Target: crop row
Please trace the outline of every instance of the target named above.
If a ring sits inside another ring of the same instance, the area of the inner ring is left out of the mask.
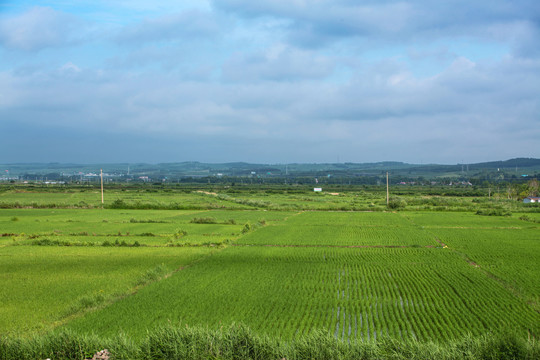
[[[13,333],[25,333],[48,328],[70,314],[105,302],[130,292],[136,286],[146,282],[154,268],[157,275],[173,271],[213,251],[207,248],[160,248],[72,247],[0,246],[0,305],[0,334]]]
[[[519,219],[519,216],[512,216],[508,217],[502,216],[480,216],[473,213],[459,212],[427,212],[406,212],[399,214],[415,224],[427,228],[457,228],[476,229],[499,228],[518,228],[530,226],[531,225]]]
[[[405,246],[434,246],[438,245],[433,236],[423,230],[412,227],[381,227],[377,228],[353,225],[313,225],[293,226],[289,224],[281,225],[269,226],[241,239],[238,243],[245,244],[284,245],[337,246],[392,246],[396,247]]]
[[[439,239],[464,255],[482,269],[499,279],[518,295],[529,301],[536,309],[540,310],[540,262],[540,229],[533,228],[531,229],[485,229],[481,230],[475,229],[471,230],[459,229],[432,229],[431,232],[437,235]]]
[[[165,280],[147,287],[134,296],[71,323],[69,327],[80,331],[92,325],[96,331],[111,335],[122,329],[140,337],[145,330],[163,323],[220,326],[236,322],[243,322],[260,332],[292,338],[308,332],[315,328],[321,328],[339,338],[373,338],[385,335],[407,338],[442,340],[461,336],[466,333],[479,334],[505,327],[524,333],[538,333],[540,321],[538,313],[516,298],[497,282],[488,278],[462,260],[460,256],[446,249],[414,249],[273,248],[252,246],[229,248]]]

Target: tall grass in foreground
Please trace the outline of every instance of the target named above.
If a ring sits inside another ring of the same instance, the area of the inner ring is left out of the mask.
[[[105,339],[95,335],[80,335],[66,331],[28,338],[0,337],[0,360],[51,359],[80,359],[91,358],[94,353],[105,348],[111,352],[113,359],[149,360],[154,359],[262,359],[266,360],[277,359],[297,360],[305,359],[422,359],[540,359],[540,344],[536,341],[521,338],[514,334],[489,334],[478,337],[469,336],[442,344],[409,340],[383,339],[377,342],[353,341],[349,342],[338,340],[325,332],[314,331],[309,335],[287,342],[274,338],[257,335],[243,325],[234,325],[226,329],[214,330],[198,327],[163,327],[150,332],[140,342],[135,342],[122,335]]]

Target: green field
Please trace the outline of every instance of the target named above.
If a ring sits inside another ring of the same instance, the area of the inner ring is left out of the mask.
[[[483,274],[467,264],[457,255],[442,249],[332,249],[309,248],[295,249],[240,247],[227,249],[182,273],[148,287],[134,296],[71,323],[68,327],[82,331],[97,323],[93,328],[100,333],[111,335],[123,330],[142,335],[144,330],[169,321],[176,324],[202,324],[217,327],[235,322],[244,322],[259,331],[288,338],[304,335],[314,328],[325,329],[339,338],[359,337],[367,339],[385,336],[445,340],[461,336],[468,332],[477,335],[507,327],[523,331],[538,332],[538,313],[516,298],[495,281],[486,281]],[[137,317],[127,316],[136,310]]]
[[[2,286],[0,293],[0,328],[3,334],[10,333],[31,333],[39,330],[52,328],[90,309],[100,307],[131,294],[147,282],[169,275],[196,260],[212,252],[210,248],[151,248],[143,247],[126,249],[103,247],[63,247],[41,246],[7,246],[0,249],[0,278]]]
[[[359,194],[337,195],[296,195],[289,200],[285,194],[245,194],[231,198],[203,193],[178,194],[175,200],[170,193],[145,194],[137,193],[132,201],[144,200],[146,204],[175,201],[180,204],[203,199],[210,204],[229,204],[226,209],[195,208],[191,209],[120,209],[78,208],[71,206],[85,199],[79,192],[64,205],[53,208],[14,207],[0,210],[0,334],[32,335],[54,330],[69,329],[81,334],[92,333],[108,336],[125,333],[137,340],[159,325],[204,326],[215,329],[241,322],[257,333],[284,339],[295,339],[319,329],[339,340],[375,340],[387,337],[442,342],[471,334],[475,336],[511,330],[523,337],[540,335],[540,226],[536,212],[518,213],[508,216],[481,216],[472,211],[325,211],[315,209],[358,201],[366,204],[373,199],[356,200]],[[279,211],[270,209],[276,204],[283,207],[286,200],[296,202],[298,210]],[[41,203],[60,202],[58,198],[38,196],[24,201]],[[317,202],[307,210],[297,197],[303,197],[306,203]],[[3,199],[20,195],[4,192]]]

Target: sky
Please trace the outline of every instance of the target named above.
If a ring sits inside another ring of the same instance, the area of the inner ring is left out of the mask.
[[[172,1],[112,0],[0,1],[0,163],[31,162],[65,162],[90,163],[139,162],[155,163],[193,161],[218,163],[242,161],[257,163],[309,163],[394,161],[449,164],[504,160],[516,157],[540,157],[540,0],[400,0],[194,0]]]

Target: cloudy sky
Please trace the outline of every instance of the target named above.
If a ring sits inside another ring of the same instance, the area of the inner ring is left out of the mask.
[[[540,157],[540,0],[400,0],[199,0],[165,1],[115,0],[0,1],[0,163],[19,162],[172,162],[189,161],[222,162],[241,161],[265,163],[402,161],[412,163],[466,163],[522,157]]]

